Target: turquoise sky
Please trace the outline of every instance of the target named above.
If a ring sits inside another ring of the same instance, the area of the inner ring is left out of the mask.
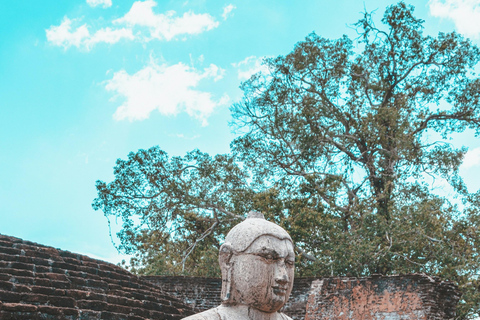
[[[117,158],[125,158],[129,152],[158,145],[171,155],[179,155],[196,148],[212,154],[228,152],[233,135],[228,124],[230,119],[229,106],[241,98],[240,83],[260,68],[261,57],[288,54],[295,44],[313,31],[324,37],[337,38],[344,34],[355,37],[351,24],[359,19],[363,10],[377,10],[377,17],[381,17],[386,6],[395,2],[374,0],[230,1],[167,1],[87,0],[69,1],[47,0],[0,1],[0,233],[17,237],[115,262],[122,259],[111,243],[106,217],[90,208],[96,195],[95,182],[98,178],[108,182],[113,179],[113,167]],[[426,20],[426,32],[434,35],[441,31],[457,31],[471,37],[476,44],[480,44],[480,0],[436,0],[432,1],[410,1],[416,8],[416,15]],[[479,188],[480,160],[480,143],[471,133],[455,136],[454,145],[467,145],[470,149],[461,172],[472,192]]]

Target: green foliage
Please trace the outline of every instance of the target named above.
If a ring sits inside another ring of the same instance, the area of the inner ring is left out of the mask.
[[[231,143],[232,153],[213,157],[195,150],[184,157],[169,157],[157,147],[129,154],[127,161],[118,159],[112,183],[97,182],[98,196],[92,205],[106,214],[123,220],[119,249],[136,255],[131,264],[132,270],[143,274],[163,274],[218,275],[217,252],[226,232],[250,210],[263,211],[268,219],[282,225],[295,240],[297,255],[297,274],[308,276],[363,276],[375,273],[387,274],[421,272],[457,282],[464,295],[458,310],[458,319],[473,319],[480,311],[479,279],[480,269],[480,193],[469,193],[458,173],[466,148],[456,149],[444,141],[434,141],[431,137],[437,135],[445,139],[456,133],[470,129],[480,134],[480,79],[472,72],[480,58],[480,50],[456,33],[440,33],[438,37],[424,36],[422,32],[423,21],[413,17],[413,8],[401,2],[388,8],[382,20],[385,29],[377,28],[368,12],[356,25],[359,37],[355,42],[345,36],[336,40],[325,39],[312,33],[288,55],[265,60],[270,74],[258,74],[242,84],[244,99],[231,108],[235,124],[242,134]],[[456,196],[452,198],[433,191],[431,177],[447,180]]]
[[[204,276],[218,274],[218,265],[217,260],[219,244],[225,233],[242,218],[231,212],[244,212],[252,205],[244,199],[251,199],[253,191],[248,188],[247,175],[234,161],[233,157],[228,155],[218,155],[213,158],[197,150],[189,153],[184,157],[170,157],[156,146],[148,150],[140,150],[136,153],[130,153],[126,161],[118,159],[114,171],[116,179],[108,184],[97,180],[98,197],[94,200],[93,208],[102,210],[107,217],[114,216],[122,219],[123,224],[118,236],[121,242],[118,249],[129,254],[137,253],[138,257],[132,260],[132,271],[148,274],[156,273],[173,274],[186,272]],[[190,259],[183,259],[188,254]]]

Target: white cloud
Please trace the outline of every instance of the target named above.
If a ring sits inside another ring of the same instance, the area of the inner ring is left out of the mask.
[[[65,48],[72,46],[80,47],[85,39],[89,37],[90,35],[86,24],[82,25],[74,30],[72,33],[71,29],[72,21],[66,17],[65,17],[62,22],[59,26],[52,26],[46,30],[46,36],[48,41],[57,46],[62,46]]]
[[[480,147],[478,147],[470,150],[465,154],[462,165],[461,166],[462,169],[466,169],[474,167],[480,165]]]
[[[125,39],[134,40],[135,38],[133,34],[131,29],[122,28],[120,29],[112,29],[108,27],[99,30],[93,35],[85,41],[87,48],[91,48],[94,45],[98,43],[106,43],[113,44],[120,41],[121,39]]]
[[[194,140],[200,137],[201,136],[197,134],[192,136],[186,136],[182,133],[178,134],[178,133],[176,134],[169,134],[170,137],[174,137],[187,140]]]
[[[59,26],[51,26],[46,32],[47,41],[57,46],[61,46],[67,49],[72,46],[85,48],[88,50],[97,43],[107,43],[112,44],[124,39],[132,40],[135,38],[131,30],[126,28],[117,29],[105,28],[98,30],[93,35],[88,31],[88,26],[84,24],[72,30],[72,23],[79,20],[70,20],[69,18],[65,17]]]
[[[159,65],[152,61],[149,65],[132,75],[123,70],[114,73],[113,78],[106,82],[106,90],[115,92],[126,100],[118,107],[113,116],[117,120],[127,119],[131,121],[147,119],[152,111],[157,110],[164,115],[175,115],[182,111],[200,120],[203,125],[207,125],[207,119],[216,107],[226,104],[229,99],[227,95],[218,100],[214,100],[211,93],[198,90],[196,88],[201,80],[207,79],[220,80],[223,76],[224,70],[212,64],[202,71],[197,70],[182,63],[169,66],[165,65]]]
[[[96,7],[100,5],[102,5],[104,9],[112,6],[112,1],[110,0],[87,0],[86,3],[92,7]]]
[[[145,40],[157,39],[170,41],[179,35],[192,34],[198,34],[216,28],[219,24],[213,17],[208,14],[196,14],[192,12],[186,12],[181,16],[177,16],[175,11],[168,11],[163,14],[157,14],[152,9],[158,4],[154,0],[136,1],[132,6],[129,12],[121,18],[112,21],[118,24],[126,24],[132,27],[136,26],[141,27],[145,27],[149,29],[150,37]]]
[[[99,43],[106,43],[113,44],[118,42],[122,39],[142,41],[148,41],[155,39],[170,41],[180,36],[199,34],[203,32],[211,30],[219,26],[219,22],[209,14],[197,14],[190,11],[180,16],[174,11],[168,11],[164,13],[154,13],[153,8],[157,6],[157,2],[153,0],[135,1],[129,11],[122,18],[107,22],[107,26],[90,33],[90,27],[86,24],[80,25],[80,19],[70,19],[65,17],[59,26],[52,25],[46,32],[47,41],[56,46],[61,46],[67,49],[73,46],[79,48],[85,48],[89,50],[95,45]],[[92,6],[97,6],[102,5],[107,8],[112,5],[111,0],[87,0],[87,3]],[[236,7],[229,5],[224,8],[224,18]],[[111,26],[121,24],[125,25],[125,27],[117,28]]]
[[[236,68],[238,73],[238,79],[242,81],[248,80],[251,76],[255,74],[260,72],[264,74],[268,74],[268,67],[262,64],[265,57],[258,58],[255,56],[250,56],[237,63],[232,63],[232,66]]]
[[[480,35],[480,0],[429,0],[429,7],[431,15],[442,18],[452,19],[458,32],[470,37],[478,38]]]
[[[230,16],[232,11],[236,8],[237,7],[231,4],[230,4],[226,6],[225,6],[223,10],[222,16],[223,20],[225,20]]]

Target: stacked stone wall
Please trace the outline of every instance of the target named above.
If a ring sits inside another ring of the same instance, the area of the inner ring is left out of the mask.
[[[132,274],[120,267],[82,255],[44,246],[12,237],[0,235],[0,320],[67,319],[71,320],[90,319],[133,320],[156,319],[180,319],[188,315],[193,314],[193,310],[182,302],[168,295],[155,285]]]
[[[161,288],[164,292],[177,298],[198,312],[204,311],[219,306],[221,303],[220,296],[222,284],[222,280],[219,278],[195,277],[177,276],[142,276],[143,279],[151,282]]]
[[[439,320],[454,319],[456,307],[460,296],[456,286],[449,282],[444,282],[439,279],[420,274],[399,276],[375,276],[364,278],[326,278],[314,281],[310,293],[306,307],[306,313],[305,320],[345,320],[349,319],[362,320],[393,320],[412,319]]]

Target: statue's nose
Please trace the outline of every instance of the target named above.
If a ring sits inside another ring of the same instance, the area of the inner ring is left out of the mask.
[[[282,285],[284,285],[288,283],[289,281],[289,279],[285,264],[283,263],[281,264],[276,266],[275,279],[276,282]]]

